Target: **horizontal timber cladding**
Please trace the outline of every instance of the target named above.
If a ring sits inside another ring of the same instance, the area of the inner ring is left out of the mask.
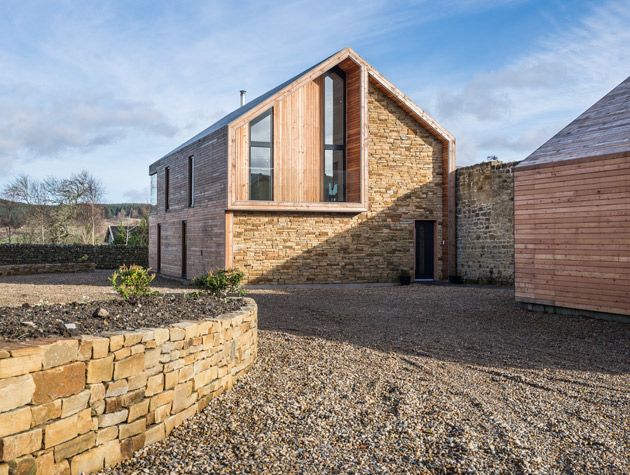
[[[515,288],[517,301],[600,312],[630,315],[630,155],[623,157],[560,162],[556,165],[515,170]]]
[[[250,283],[286,283],[364,281],[393,281],[400,269],[414,270],[414,220],[432,220],[436,222],[436,278],[446,279],[447,246],[441,244],[446,238],[446,225],[443,221],[443,195],[447,178],[444,161],[443,143],[423,127],[378,88],[370,84],[368,102],[368,147],[369,151],[368,178],[369,208],[367,212],[352,214],[283,212],[234,212],[231,220],[233,265],[244,270]]]
[[[156,213],[150,217],[150,242],[149,263],[154,270],[158,270],[157,225],[160,224],[161,234],[160,273],[169,276],[180,277],[182,273],[182,221],[186,221],[186,231],[187,275],[189,279],[204,274],[210,269],[223,268],[225,263],[225,211],[227,199],[227,128],[224,127],[198,142],[194,143],[175,153],[162,159],[151,166],[151,173],[158,173],[157,187],[158,203]],[[194,206],[189,208],[188,189],[188,159],[194,155]],[[165,167],[169,167],[169,210],[165,210]]]

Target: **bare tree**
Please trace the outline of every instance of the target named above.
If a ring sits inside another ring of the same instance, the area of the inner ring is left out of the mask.
[[[82,191],[78,202],[88,205],[90,213],[89,213],[91,233],[92,243],[94,245],[96,241],[95,233],[98,221],[102,218],[102,211],[98,205],[103,198],[105,193],[105,189],[102,183],[86,170],[82,170],[79,174],[73,176],[71,180],[75,182],[76,188]]]
[[[13,201],[24,203],[30,205],[28,209],[29,219],[38,230],[39,240],[42,244],[46,242],[46,231],[50,224],[51,216],[51,210],[49,206],[52,202],[49,188],[42,182],[34,180],[27,175],[19,175],[4,188],[4,195]]]

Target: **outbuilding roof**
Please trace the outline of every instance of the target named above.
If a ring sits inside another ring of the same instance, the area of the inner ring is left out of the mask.
[[[521,162],[516,168],[531,167],[565,161],[591,157],[615,156],[630,153],[630,76],[620,84]]]

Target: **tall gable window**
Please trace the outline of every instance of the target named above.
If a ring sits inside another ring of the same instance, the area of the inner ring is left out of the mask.
[[[170,184],[170,171],[169,167],[166,167],[165,170],[164,181],[165,185],[165,194],[164,207],[166,211],[168,211],[170,206],[169,200]]]
[[[194,156],[190,156],[188,159],[188,207],[194,207],[195,181],[195,175]]]
[[[249,180],[250,200],[260,200],[273,201],[273,107],[251,121],[249,125],[250,146],[249,150],[250,164],[250,178]]]
[[[324,153],[323,200],[331,202],[344,201],[346,196],[346,163],[345,142],[346,138],[345,113],[345,73],[338,68],[334,68],[324,76],[323,113],[324,126],[323,143]]]

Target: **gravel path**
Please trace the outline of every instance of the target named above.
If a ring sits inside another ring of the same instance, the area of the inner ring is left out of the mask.
[[[306,473],[630,473],[630,324],[528,313],[515,307],[510,290],[463,287],[415,286],[353,289],[307,289],[256,291],[251,294],[259,304],[260,358],[253,370],[230,392],[212,401],[206,411],[175,430],[167,440],[144,449],[133,459],[106,473],[115,474]]]
[[[97,270],[92,272],[66,273],[56,273],[18,276],[0,276],[0,307],[9,306],[17,306],[27,303],[31,305],[44,304],[97,301],[112,298],[116,298],[116,294],[107,280],[114,270]],[[177,292],[182,290],[182,285],[175,281],[157,278],[151,286],[162,292]]]

